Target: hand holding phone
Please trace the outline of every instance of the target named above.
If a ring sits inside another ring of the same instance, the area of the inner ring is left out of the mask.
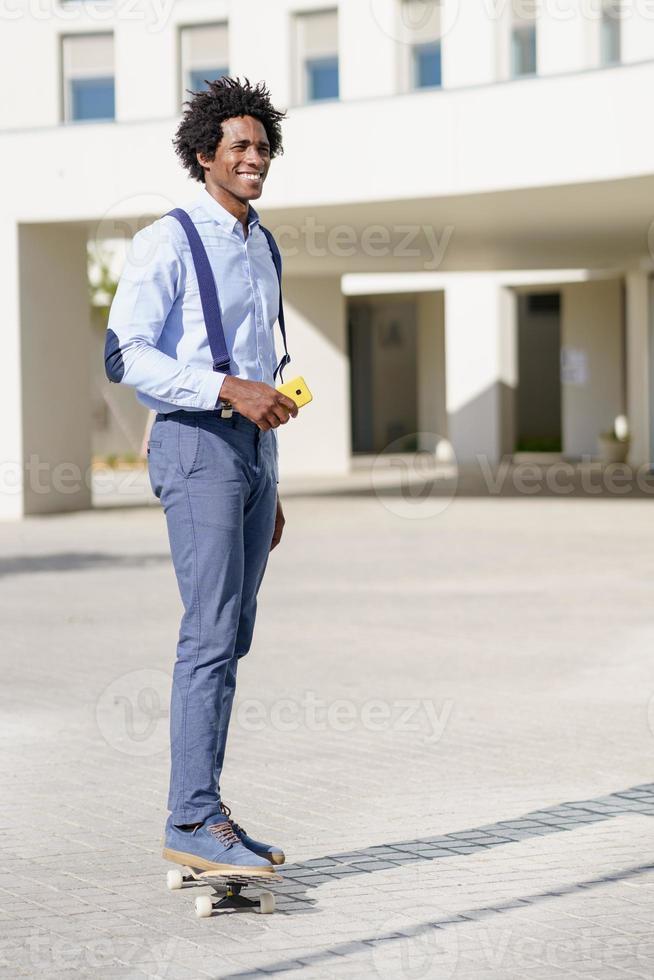
[[[299,376],[294,379],[281,385],[277,386],[277,390],[293,400],[299,408],[302,407],[312,401],[313,397],[303,377]]]

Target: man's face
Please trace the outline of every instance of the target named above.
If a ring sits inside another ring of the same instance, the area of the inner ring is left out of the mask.
[[[249,116],[231,118],[222,124],[223,136],[212,161],[198,153],[198,160],[205,168],[205,181],[208,186],[214,185],[244,203],[260,197],[271,164],[270,147],[265,128],[259,120]]]

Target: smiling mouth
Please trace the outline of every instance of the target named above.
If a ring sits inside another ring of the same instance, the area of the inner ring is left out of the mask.
[[[258,182],[262,180],[262,174],[258,174],[247,172],[237,172],[238,176],[239,176],[253,183]]]

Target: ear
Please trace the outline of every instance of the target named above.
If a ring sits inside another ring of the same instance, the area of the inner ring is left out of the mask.
[[[197,152],[196,155],[197,160],[201,167],[206,170],[210,168],[209,167],[211,162],[202,152]]]

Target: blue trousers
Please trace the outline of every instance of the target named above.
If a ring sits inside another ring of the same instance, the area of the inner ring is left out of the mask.
[[[256,614],[257,594],[264,574],[274,529],[277,494],[276,441],[273,431],[261,432],[254,423],[235,413],[230,420],[221,418],[218,412],[179,412],[156,416],[147,450],[151,488],[164,507],[173,563],[184,609],[173,676],[170,725],[171,773],[168,806],[175,824],[200,822],[220,809],[220,780],[236,683],[238,660],[250,650]]]

